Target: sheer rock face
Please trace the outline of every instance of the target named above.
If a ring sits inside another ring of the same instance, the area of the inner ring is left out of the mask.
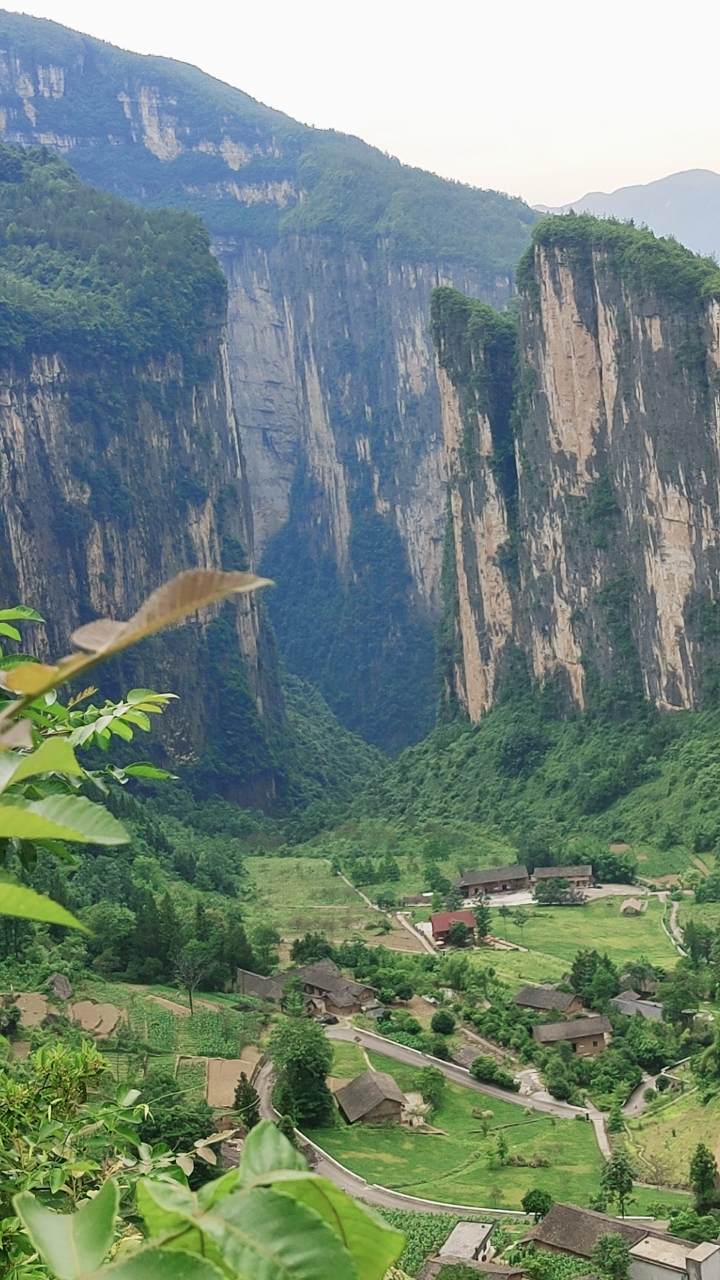
[[[454,689],[474,720],[493,703],[508,644],[524,650],[531,673],[542,682],[557,681],[573,705],[583,708],[599,686],[624,683],[669,710],[698,706],[720,652],[720,301],[678,304],[628,278],[611,253],[595,249],[582,262],[568,248],[536,245],[531,279],[521,291],[515,432],[517,507],[511,520],[494,476],[495,426],[478,411],[470,370],[454,367],[441,381],[444,429],[449,458],[457,579],[456,624],[462,652]],[[467,430],[476,435],[472,458],[457,445]],[[508,573],[506,551],[515,540],[518,572]],[[479,347],[473,354],[474,367],[483,361]]]
[[[159,58],[141,58],[50,23],[7,14],[0,18],[0,137],[11,143],[59,148],[84,180],[144,204],[191,208],[205,218],[229,285],[229,369],[246,464],[258,562],[289,521],[295,543],[321,579],[333,562],[344,594],[366,567],[352,557],[353,532],[368,514],[378,513],[405,560],[405,624],[378,637],[373,658],[380,686],[392,681],[383,665],[398,636],[422,665],[441,606],[440,580],[446,505],[444,459],[438,386],[428,327],[430,290],[446,282],[502,308],[513,291],[511,263],[524,246],[533,216],[527,209],[516,217],[513,202],[493,195],[498,208],[468,213],[469,223],[486,228],[487,252],[479,256],[464,243],[466,213],[443,203],[465,195],[455,186],[402,167],[356,140],[306,128],[188,66]],[[430,200],[439,202],[429,232],[407,193],[391,194],[400,177],[434,182]],[[368,232],[363,220],[376,199],[387,203],[388,236]],[[295,629],[323,645],[321,621],[299,603]],[[291,234],[281,220],[301,213],[311,201],[321,212]],[[333,671],[299,670],[331,697]],[[399,224],[418,232],[406,254],[391,237]],[[337,697],[332,705],[346,722],[360,728],[354,709]],[[431,662],[420,700],[433,701]],[[450,245],[434,254],[426,244]]]
[[[258,557],[291,516],[292,487],[299,470],[309,478],[317,507],[304,518],[319,528],[318,549],[331,555],[344,578],[352,572],[348,545],[353,521],[353,495],[361,492],[379,514],[390,518],[402,540],[418,606],[434,618],[440,611],[440,577],[445,521],[445,468],[438,385],[428,321],[430,291],[443,282],[502,306],[509,295],[510,281],[502,278],[490,286],[469,269],[395,263],[379,248],[364,252],[347,245],[343,253],[321,237],[283,242],[268,253],[243,241],[217,240],[215,248],[229,285],[229,342],[230,368],[248,476]]]
[[[170,358],[150,368],[127,370],[130,411],[123,416],[122,431],[75,411],[86,377],[102,376],[102,370],[52,356],[33,356],[27,367],[0,366],[0,594],[4,600],[31,603],[47,620],[46,626],[24,625],[28,647],[43,658],[67,653],[74,627],[97,616],[128,618],[155,587],[186,567],[218,567],[228,556],[251,552],[251,531],[238,434],[232,401],[223,328],[209,321],[204,352],[209,374],[195,385],[185,386],[181,361]],[[201,620],[177,627],[129,652],[114,672],[110,666],[100,682],[107,689],[146,685],[179,693],[181,702],[166,713],[153,732],[170,763],[186,762],[201,754],[212,730],[215,691],[207,675],[206,632],[218,608],[204,612]],[[282,703],[267,635],[254,597],[245,597],[228,607],[255,707],[270,725],[282,717]]]

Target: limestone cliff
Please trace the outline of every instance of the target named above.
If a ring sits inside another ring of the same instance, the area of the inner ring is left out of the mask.
[[[4,601],[29,603],[47,618],[47,626],[26,628],[36,653],[58,656],[66,652],[74,627],[97,616],[128,617],[157,585],[187,566],[243,568],[252,554],[252,528],[227,360],[225,286],[199,222],[183,214],[148,213],[81,185],[66,163],[43,152],[21,152],[1,146],[0,159],[0,313],[0,594]],[[192,763],[198,776],[212,772],[214,789],[253,801],[271,800],[278,776],[271,743],[283,726],[282,702],[271,643],[256,600],[250,597],[145,643],[104,674],[103,688],[151,685],[178,692],[181,702],[164,717],[154,737],[173,764]]]
[[[477,323],[451,323],[465,301],[439,295],[435,303],[439,358],[449,371],[442,402],[450,458],[457,552],[457,627],[464,655],[454,687],[474,719],[494,701],[501,658],[510,646],[524,650],[530,671],[540,682],[557,681],[577,708],[609,696],[625,702],[642,693],[666,710],[698,706],[716,685],[720,644],[720,273],[712,262],[632,227],[570,216],[541,223],[519,270],[519,340],[515,378],[513,507],[503,506],[488,476],[488,458],[502,452],[504,427],[477,410],[477,368],[486,369],[485,387],[508,386],[508,370],[488,371],[489,337]],[[480,443],[472,457],[457,448],[458,436],[475,430]]]
[[[502,308],[512,292],[512,274],[536,216],[520,201],[454,184],[404,166],[354,138],[308,128],[187,66],[159,58],[140,58],[54,24],[0,13],[0,137],[21,145],[44,145],[61,151],[84,179],[148,206],[169,205],[201,214],[229,284],[229,363],[252,506],[257,551],[280,585],[270,604],[283,656],[290,668],[317,683],[347,724],[393,750],[421,734],[432,721],[432,630],[440,610],[440,577],[445,516],[445,494],[438,386],[428,331],[429,293],[444,282]],[[366,630],[357,644],[358,619]]]

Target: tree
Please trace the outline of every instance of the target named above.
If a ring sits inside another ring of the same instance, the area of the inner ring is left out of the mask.
[[[714,1156],[705,1144],[701,1142],[696,1147],[690,1160],[690,1180],[696,1200],[696,1208],[701,1209],[707,1207],[712,1204],[715,1198],[715,1186],[718,1173],[718,1167]]]
[[[608,1233],[600,1236],[597,1241],[592,1254],[593,1263],[603,1280],[629,1280],[631,1257],[628,1244],[618,1233]]]
[[[626,1204],[634,1186],[634,1181],[632,1168],[628,1159],[624,1152],[615,1152],[606,1163],[601,1174],[601,1187],[608,1200],[616,1200],[620,1211],[621,1217],[625,1218]]]
[[[449,911],[454,911],[458,910],[462,907],[464,899],[461,891],[459,887],[452,885],[445,897],[445,908]]]
[[[554,1200],[550,1193],[540,1188],[531,1188],[521,1200],[521,1204],[524,1211],[528,1215],[532,1214],[536,1224],[548,1213],[554,1202]]]
[[[303,938],[297,938],[293,941],[290,954],[293,962],[302,964],[306,964],[328,958],[333,958],[335,949],[330,941],[324,933],[316,932],[306,932]]]
[[[471,931],[465,923],[461,921],[454,921],[451,925],[449,930],[447,939],[449,944],[453,946],[460,947],[466,947]]]
[[[504,1133],[501,1130],[498,1134],[496,1141],[496,1155],[498,1162],[501,1166],[505,1165],[509,1151],[509,1147],[507,1139]]]
[[[530,914],[521,907],[518,907],[514,913],[513,918],[515,923],[521,934],[521,939],[524,944],[524,928],[530,918]]]
[[[431,1021],[431,1030],[438,1034],[447,1036],[452,1034],[455,1029],[455,1018],[447,1009],[440,1009],[433,1014]]]
[[[477,934],[480,939],[484,939],[490,933],[491,917],[491,913],[488,895],[482,893],[478,898],[473,907],[473,912],[475,920]]]
[[[260,1122],[260,1099],[257,1091],[248,1078],[245,1072],[241,1072],[240,1079],[236,1087],[234,1097],[234,1108],[238,1113],[245,1128],[249,1131]]]
[[[259,924],[252,932],[252,946],[256,961],[256,970],[261,974],[268,974],[279,960],[274,948],[282,941],[280,935],[273,926],[266,924]]]
[[[424,1102],[430,1107],[431,1111],[436,1111],[442,1103],[446,1083],[444,1073],[435,1067],[429,1066],[421,1070],[419,1078],[420,1091]]]
[[[331,1070],[333,1055],[332,1047],[319,1024],[309,1019],[284,1016],[276,1026],[269,1040],[269,1055],[274,1063],[279,1082],[284,1081],[289,1085],[295,1105],[296,1123],[319,1127],[332,1116],[333,1100],[325,1079]],[[290,1109],[277,1107],[284,1112]]]
[[[212,961],[207,944],[192,939],[181,950],[175,963],[175,974],[177,982],[187,991],[190,1007],[190,1014],[194,1014],[193,996],[209,968]]]

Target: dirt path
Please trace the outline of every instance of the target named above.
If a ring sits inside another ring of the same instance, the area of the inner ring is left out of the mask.
[[[400,923],[421,945],[424,950],[432,955],[437,955],[437,950],[423,933],[415,928],[405,916],[402,912],[396,912],[396,918]]]
[[[679,907],[680,903],[676,901],[672,905],[669,921],[669,928],[668,935],[683,955],[685,955],[684,942],[684,935],[677,921]],[[665,929],[664,918],[663,920],[663,926]]]
[[[154,1002],[178,1016],[185,1017],[190,1017],[190,1008],[171,1000],[149,993],[145,993],[145,998]],[[222,1012],[224,1007],[209,1001],[195,997],[193,1002],[194,1006],[216,1012]]]

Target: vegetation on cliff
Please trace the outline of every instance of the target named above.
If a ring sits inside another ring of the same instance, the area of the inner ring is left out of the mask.
[[[534,246],[559,250],[568,255],[574,269],[584,276],[592,272],[593,254],[604,258],[619,270],[623,278],[633,285],[641,295],[653,294],[672,307],[695,309],[712,296],[720,294],[720,268],[714,258],[698,256],[672,238],[659,238],[646,228],[639,228],[631,223],[572,213],[544,218],[532,229],[532,242],[521,258],[517,272],[518,290],[532,293],[535,288]]]
[[[0,354],[17,357],[33,353],[60,353],[69,359],[90,361],[99,357],[119,366],[179,355],[183,360],[186,377],[192,378],[207,337],[208,322],[222,318],[226,293],[224,278],[209,251],[209,236],[197,218],[172,211],[143,211],[116,197],[82,184],[66,161],[44,149],[25,151],[0,145]]]
[[[513,271],[537,215],[522,200],[494,192],[480,191],[404,165],[354,137],[310,128],[185,64],[158,57],[142,57],[44,20],[4,12],[0,17],[0,37],[8,54],[33,73],[37,66],[63,68],[63,94],[34,97],[35,128],[46,136],[74,139],[69,159],[84,179],[149,207],[169,206],[198,213],[214,234],[241,235],[269,247],[280,235],[313,234],[342,235],[371,246],[379,236],[393,256],[407,260],[459,261],[488,275]],[[159,104],[159,131],[169,125],[173,141],[148,148],[129,118],[141,88],[149,89]],[[0,94],[0,106],[16,115],[16,128],[32,140],[34,133],[17,95],[10,87]],[[278,198],[246,201],[237,193],[270,186]]]

